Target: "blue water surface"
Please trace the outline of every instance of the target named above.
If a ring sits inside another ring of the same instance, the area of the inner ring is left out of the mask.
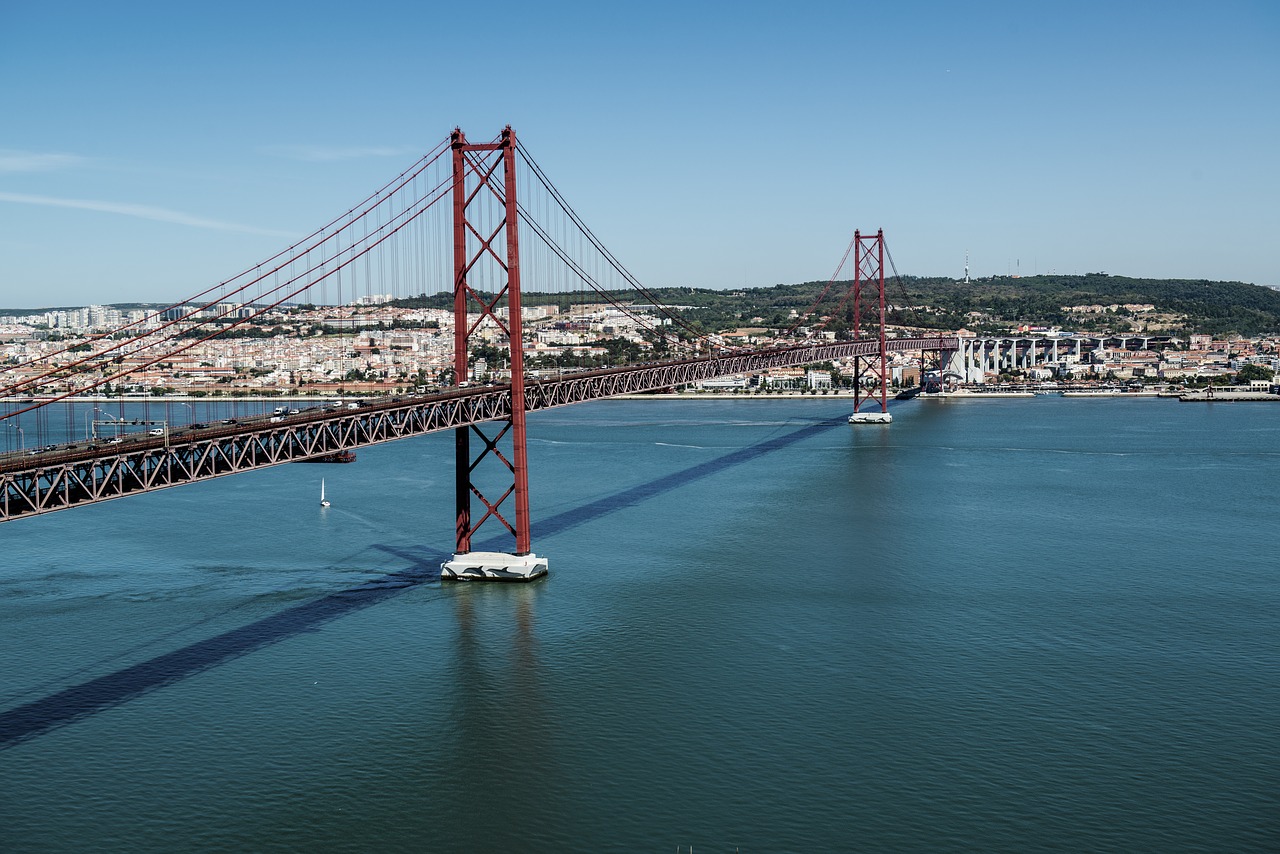
[[[902,403],[891,426],[848,426],[843,402],[818,400],[605,401],[530,416],[535,550],[550,557],[551,577],[526,586],[441,585],[437,568],[452,546],[453,437],[443,433],[361,450],[355,465],[291,465],[0,525],[0,851],[669,851],[691,845],[705,851],[1274,851],[1280,836],[1280,575],[1275,558],[1280,409],[1270,405],[1050,398]],[[318,507],[320,477],[334,506]]]

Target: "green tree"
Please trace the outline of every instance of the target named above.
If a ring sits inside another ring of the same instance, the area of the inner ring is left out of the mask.
[[[1253,364],[1246,364],[1236,373],[1236,382],[1242,384],[1251,382],[1255,380],[1271,380],[1274,376],[1274,371],[1261,365]]]

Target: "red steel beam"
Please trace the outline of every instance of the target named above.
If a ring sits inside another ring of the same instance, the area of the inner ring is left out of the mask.
[[[854,244],[854,340],[861,340],[860,330],[861,318],[861,293],[865,279],[873,282],[877,290],[878,332],[879,345],[877,353],[855,358],[854,396],[854,412],[858,411],[863,401],[862,375],[864,366],[878,381],[881,412],[887,411],[888,368],[887,363],[885,282],[884,273],[884,242],[883,229],[879,229],[874,237],[864,237],[855,229]]]
[[[470,340],[487,318],[507,334],[512,402],[499,438],[510,430],[512,437],[512,460],[508,460],[478,426],[474,427],[484,440],[484,447],[473,459],[469,429],[459,428],[455,434],[455,500],[457,553],[470,552],[474,533],[492,517],[515,536],[515,555],[531,553],[529,510],[523,334],[522,330],[516,173],[515,168],[516,136],[510,125],[504,129],[497,143],[469,144],[459,128],[451,136],[454,172],[454,383],[460,385],[468,380]],[[512,472],[513,484],[495,501],[490,502],[475,484],[474,473],[480,462],[493,455]],[[491,299],[485,299],[469,285],[468,274],[485,258],[506,278]],[[503,205],[503,221],[486,236],[479,231],[469,212],[473,205],[495,204]],[[514,496],[514,523],[498,510],[509,496]],[[487,511],[475,522],[471,516],[472,497],[481,501]],[[498,304],[505,296],[508,314],[505,323],[497,313]],[[506,248],[504,258],[493,245],[501,233]],[[477,307],[475,323],[468,322],[473,300]],[[501,167],[501,186],[497,181]]]

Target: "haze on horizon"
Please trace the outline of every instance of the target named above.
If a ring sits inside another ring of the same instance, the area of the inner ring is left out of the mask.
[[[490,4],[482,28],[469,9],[434,4],[231,3],[217,5],[12,4],[0,17],[0,306],[19,307],[176,300],[255,264],[362,199],[459,126],[477,140],[509,123],[590,227],[648,285],[740,288],[827,278],[854,230],[883,228],[900,273],[961,276],[967,252],[972,276],[1103,271],[1129,276],[1232,280],[1280,286],[1280,227],[1280,114],[1273,108],[1280,81],[1280,6],[1265,0],[1227,0],[1210,11],[1198,4],[1086,2],[1052,9],[1011,2],[799,3],[700,4]]]

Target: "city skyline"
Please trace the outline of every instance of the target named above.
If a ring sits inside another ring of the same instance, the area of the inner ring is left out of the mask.
[[[1209,16],[1189,5],[1084,3],[1061,13],[990,1],[961,11],[936,2],[880,7],[806,3],[783,14],[761,4],[742,7],[732,17],[701,6],[662,4],[614,10],[611,18],[582,3],[549,10],[504,4],[493,20],[508,23],[455,73],[452,57],[467,46],[467,13],[391,3],[358,20],[336,5],[110,10],[87,4],[9,10],[0,40],[1,103],[10,121],[0,146],[0,300],[13,307],[176,301],[272,254],[384,183],[459,125],[477,140],[509,123],[597,234],[647,285],[734,288],[826,279],[854,229],[884,228],[901,273],[961,276],[967,253],[972,276],[1101,271],[1143,277],[1202,278],[1280,285],[1271,241],[1280,176],[1272,151],[1280,120],[1264,106],[1280,78],[1280,11],[1262,2],[1230,2]]]

